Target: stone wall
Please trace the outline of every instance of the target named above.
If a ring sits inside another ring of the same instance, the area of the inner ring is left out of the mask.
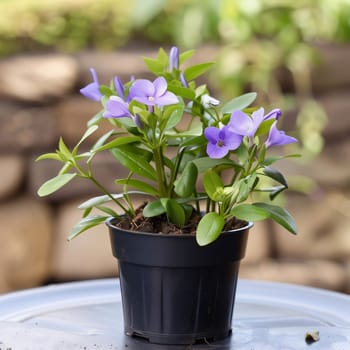
[[[106,83],[115,73],[125,80],[132,74],[139,76],[143,73],[144,67],[140,56],[153,55],[155,51],[122,50],[117,53],[105,53],[85,52],[74,55],[51,54],[43,55],[21,55],[0,61],[0,281],[0,292],[31,287],[50,282],[114,276],[117,272],[117,265],[110,251],[107,230],[103,225],[90,231],[68,243],[66,238],[71,227],[81,217],[76,205],[96,192],[91,186],[84,183],[71,184],[48,199],[37,198],[36,189],[57,171],[57,165],[47,161],[35,162],[36,157],[41,153],[55,150],[60,134],[68,144],[73,144],[81,135],[81,127],[98,109],[98,105],[78,95],[79,88],[90,82],[89,67],[94,66],[99,73],[100,81]],[[294,194],[288,196],[288,207],[296,218],[300,233],[296,238],[269,222],[256,224],[250,236],[247,256],[242,264],[241,277],[297,283],[350,292],[350,137],[350,121],[348,115],[350,108],[350,71],[346,68],[350,59],[350,47],[335,47],[323,50],[324,63],[314,71],[313,87],[317,98],[324,106],[329,116],[329,123],[325,132],[326,145],[323,153],[311,163],[291,166],[288,172],[313,177],[318,182],[318,190],[310,196]],[[108,156],[95,159],[101,166],[100,177],[110,183],[121,174],[115,163]],[[209,60],[215,53],[210,48],[200,51]]]

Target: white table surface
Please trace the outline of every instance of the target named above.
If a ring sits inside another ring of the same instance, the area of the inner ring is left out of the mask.
[[[286,284],[245,280],[239,280],[234,315],[232,336],[225,340],[209,344],[197,344],[193,346],[164,346],[152,345],[142,340],[129,338],[123,334],[122,311],[119,282],[117,278],[59,284],[17,292],[0,296],[0,350],[26,350],[107,349],[114,350],[171,349],[270,350],[274,349],[285,350],[305,349],[312,350],[350,350],[350,296],[343,294],[312,288]],[[305,337],[306,333],[319,331],[320,340],[311,344],[306,344]]]

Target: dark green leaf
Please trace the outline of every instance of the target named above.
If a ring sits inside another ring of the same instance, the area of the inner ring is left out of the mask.
[[[78,174],[74,173],[69,173],[65,174],[60,174],[44,183],[39,189],[37,193],[41,197],[49,195],[53,193],[61,188],[72,180]]]
[[[282,173],[277,170],[277,169],[270,167],[265,167],[264,170],[264,174],[270,178],[276,181],[282,185],[286,188],[288,188],[288,185],[286,180]]]
[[[181,197],[188,197],[194,193],[195,191],[195,187],[198,174],[197,168],[192,162],[188,162],[190,163],[187,163],[183,171],[175,183],[174,191]]]
[[[218,238],[224,227],[225,222],[224,218],[215,212],[212,212],[205,214],[199,223],[197,228],[196,237],[197,242],[200,246],[204,246],[210,244]]]
[[[238,97],[234,98],[223,105],[222,110],[221,108],[222,113],[231,113],[236,110],[241,110],[249,106],[256,98],[257,94],[255,92],[251,92],[242,95]]]
[[[253,205],[259,208],[264,210],[269,213],[271,218],[289,231],[294,234],[297,234],[297,228],[294,220],[287,210],[281,207],[264,203],[254,203]]]
[[[150,179],[154,181],[157,177],[156,173],[153,167],[150,165],[146,159],[136,153],[130,151],[126,148],[115,148],[110,152],[118,159],[120,163],[134,173]]]
[[[186,215],[183,207],[174,199],[170,199],[166,200],[166,213],[169,221],[176,225],[178,227],[183,227],[185,223],[186,217]]]
[[[203,157],[201,158],[195,159],[193,162],[196,166],[198,169],[198,173],[202,173],[209,169],[214,168],[218,166],[231,167],[235,165],[235,164],[232,160],[226,159],[215,159],[208,157]]]

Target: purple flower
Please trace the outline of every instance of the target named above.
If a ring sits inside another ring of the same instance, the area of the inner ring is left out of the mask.
[[[169,55],[169,69],[170,73],[173,69],[179,69],[179,52],[178,48],[174,46],[174,47],[171,48]]]
[[[267,114],[265,115],[264,120],[273,119],[278,120],[282,114],[281,110],[277,108],[272,110]]]
[[[167,91],[167,83],[164,77],[159,77],[152,82],[144,79],[136,80],[134,84],[130,87],[129,94],[130,98],[149,106],[156,106],[154,105],[162,106],[174,104],[179,103],[178,99],[175,94]]]
[[[122,98],[123,100],[124,98],[124,87],[120,79],[118,78],[120,77],[115,76],[114,79],[114,85],[118,96]]]
[[[230,150],[234,150],[238,148],[242,142],[243,136],[235,134],[236,133],[231,132],[227,126],[225,126],[221,129],[214,127],[208,127],[204,130],[204,134],[208,141],[207,148],[207,153],[211,159],[212,158],[219,159],[225,157]]]
[[[264,110],[265,109],[261,108],[256,111],[252,113],[251,117],[239,110],[232,112],[230,120],[228,126],[231,131],[239,135],[253,137],[255,133],[264,119]]]
[[[133,117],[132,116],[128,109],[129,105],[128,103],[124,101],[121,97],[117,96],[111,96],[107,102],[106,105],[106,109],[104,113],[103,112],[103,117],[108,118],[109,118]]]
[[[185,77],[183,72],[180,72],[180,80],[182,84],[185,88],[189,88],[189,85]]]
[[[285,144],[293,143],[298,141],[297,139],[291,136],[286,135],[284,131],[278,130],[276,125],[278,121],[275,121],[272,125],[270,129],[268,137],[265,143],[267,149],[268,148],[274,146],[287,145]]]
[[[100,89],[100,86],[96,72],[93,68],[90,68],[90,71],[93,78],[93,82],[84,87],[85,88],[80,89],[80,93],[86,97],[93,100],[98,101],[100,101],[103,95],[102,94],[99,89]]]

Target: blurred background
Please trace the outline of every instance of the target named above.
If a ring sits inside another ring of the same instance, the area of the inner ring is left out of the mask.
[[[175,44],[182,50],[196,48],[195,61],[216,61],[217,65],[208,75],[210,88],[223,100],[247,91],[258,91],[259,103],[269,109],[279,106],[284,112],[283,127],[301,140],[297,150],[303,158],[279,163],[279,169],[285,171],[289,179],[291,190],[285,200],[300,229],[296,238],[270,222],[256,224],[250,235],[247,255],[241,266],[241,277],[288,282],[314,286],[350,293],[350,20],[350,4],[347,0],[133,0],[0,0],[0,289],[0,293],[57,282],[116,276],[117,266],[110,249],[107,231],[103,224],[68,243],[66,239],[71,227],[81,218],[77,205],[97,192],[85,183],[75,183],[48,198],[38,198],[36,191],[43,182],[55,174],[58,166],[48,161],[34,162],[37,155],[55,150],[60,134],[70,146],[79,139],[86,122],[99,110],[99,105],[82,97],[78,90],[91,81],[89,67],[97,69],[101,83],[107,83],[116,74],[125,81],[132,75],[143,77],[145,72],[142,56],[155,56],[160,45],[167,50]],[[112,185],[119,170],[109,157],[96,159],[101,169],[99,176]]]

